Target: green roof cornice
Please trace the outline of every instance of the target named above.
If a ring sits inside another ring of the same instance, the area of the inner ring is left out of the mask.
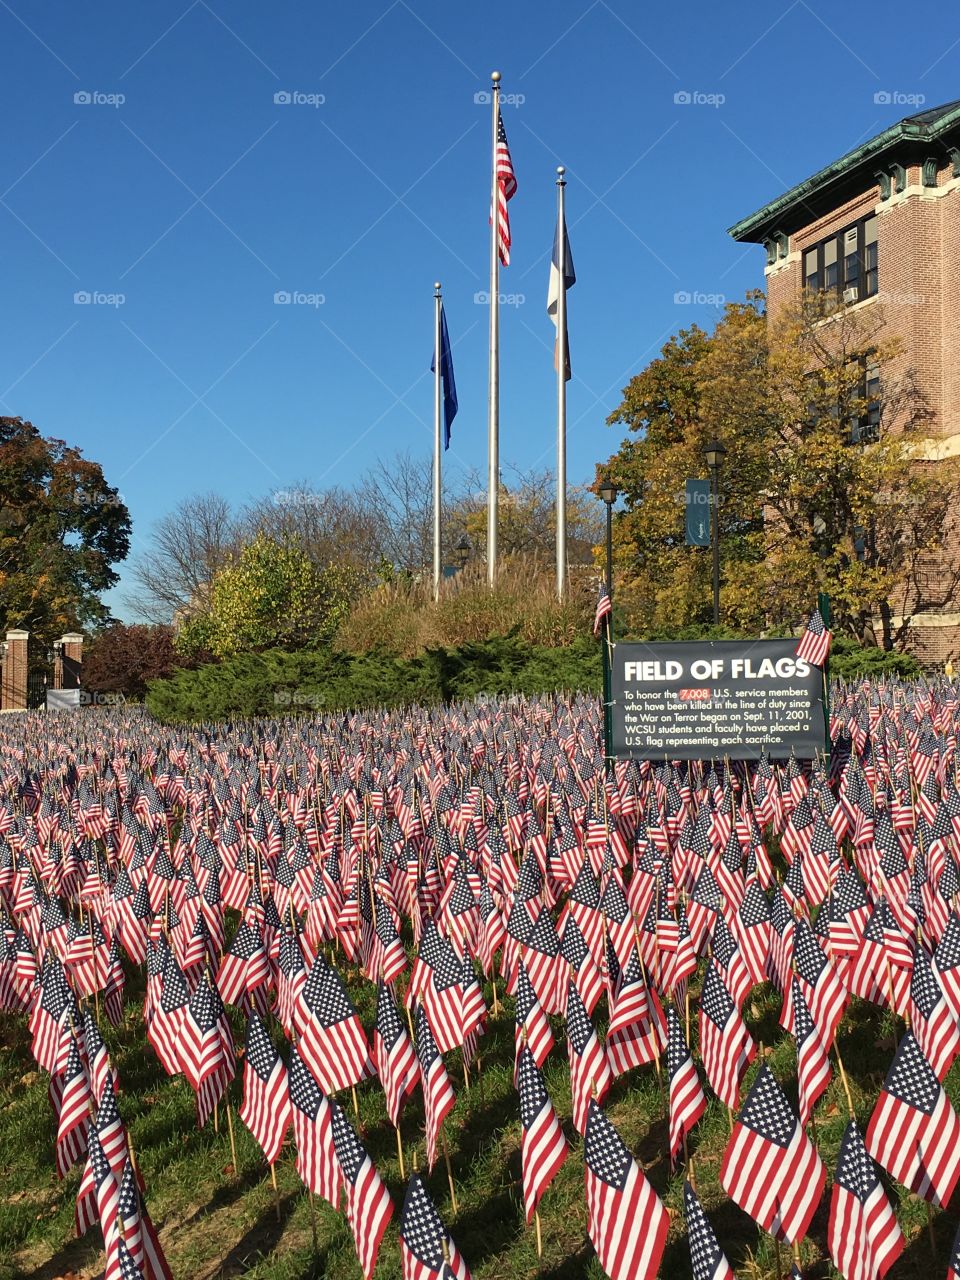
[[[814,220],[832,207],[842,203],[851,196],[857,179],[862,179],[861,188],[877,182],[876,167],[881,158],[898,148],[912,151],[917,147],[927,147],[953,133],[960,135],[960,100],[903,119],[846,154],[729,228],[729,233],[736,241],[759,242],[769,238],[774,231],[793,230]],[[921,164],[926,157],[926,153],[918,158]]]

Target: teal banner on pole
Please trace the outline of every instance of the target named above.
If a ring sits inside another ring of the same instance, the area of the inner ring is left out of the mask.
[[[710,480],[687,478],[685,484],[684,500],[685,506],[685,541],[688,546],[706,548],[710,547]]]

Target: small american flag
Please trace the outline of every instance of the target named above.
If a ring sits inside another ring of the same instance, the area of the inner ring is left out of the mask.
[[[605,1050],[589,1017],[574,980],[570,978],[566,1014],[567,1044],[570,1070],[572,1115],[574,1125],[581,1134],[585,1132],[591,1099],[600,1104],[608,1093],[614,1078]]]
[[[685,1040],[679,1016],[671,1003],[667,1011],[668,1031],[667,1054],[667,1065],[669,1080],[669,1103],[670,1121],[669,1140],[671,1163],[675,1164],[678,1155],[683,1148],[685,1136],[699,1121],[706,1112],[707,1104],[696,1068]]]
[[[831,1074],[831,1070],[827,1052],[806,1002],[798,979],[794,975],[792,982],[793,1033],[796,1043],[798,1064],[797,1069],[799,1094],[798,1105],[800,1122],[804,1125],[811,1119],[815,1105],[828,1086]]]
[[[597,603],[594,622],[594,635],[598,636],[605,619],[609,618],[612,612],[612,605],[608,587],[606,583],[601,583]]]
[[[458,1280],[470,1280],[470,1273],[464,1260],[445,1227],[418,1173],[413,1173],[408,1183],[399,1228],[403,1280],[448,1280],[453,1276]]]
[[[706,969],[700,1002],[700,1053],[709,1082],[718,1098],[727,1106],[732,1108],[738,1105],[740,1083],[749,1064],[755,1055],[755,1044],[712,959]]]
[[[805,630],[796,650],[796,656],[815,666],[823,666],[828,656],[832,638],[832,634],[826,627],[818,607],[809,617]]]
[[[669,1228],[669,1217],[665,1208],[614,1127],[597,1104],[591,1101],[584,1142],[586,1196],[588,1212],[588,1232],[601,1266],[611,1280],[634,1280],[655,1275],[664,1249]]]
[[[266,1161],[271,1165],[275,1163],[292,1120],[292,1111],[286,1067],[256,1012],[251,1010],[247,1026],[244,1077],[244,1095],[239,1114],[241,1119],[263,1150]]]
[[[895,1215],[855,1121],[850,1120],[842,1140],[831,1197],[827,1237],[828,1246],[835,1265],[846,1280],[876,1280],[887,1272],[904,1247],[904,1239]]]
[[[415,1089],[420,1077],[418,1059],[406,1027],[397,1009],[389,986],[382,979],[378,984],[376,1020],[373,1036],[374,1059],[378,1076],[383,1086],[388,1114],[392,1124],[398,1126],[401,1109],[406,1099]]]
[[[61,1079],[62,1092],[59,1111],[56,1145],[56,1167],[61,1180],[87,1150],[87,1131],[91,1093],[86,1072],[82,1064],[75,1036],[70,1032],[69,1037],[70,1045],[66,1069]]]
[[[325,1198],[335,1209],[339,1208],[340,1197],[343,1179],[333,1146],[331,1103],[319,1089],[296,1047],[291,1047],[289,1063],[289,1085],[295,1142],[297,1150],[296,1163],[297,1171],[308,1190]]]
[[[497,190],[497,208],[496,212],[499,260],[503,266],[509,265],[510,259],[511,237],[508,203],[517,191],[517,183],[501,114],[498,105],[497,112],[497,138],[495,160],[495,171]]]
[[[424,1007],[418,1004],[416,1018],[416,1046],[423,1086],[426,1128],[426,1139],[428,1166],[432,1170],[436,1157],[436,1149],[443,1121],[456,1104],[456,1098],[431,1029]]]
[[[567,1158],[569,1147],[550,1099],[540,1070],[528,1048],[521,1050],[518,1065],[518,1085],[522,1131],[522,1181],[527,1223],[532,1221],[540,1199]]]
[[[393,1205],[386,1188],[370,1158],[336,1102],[332,1100],[332,1131],[334,1147],[344,1182],[347,1218],[353,1232],[357,1254],[365,1279],[371,1280],[382,1236],[393,1214]]]
[[[960,1120],[911,1031],[904,1035],[886,1078],[867,1130],[866,1146],[871,1155],[896,1179],[919,1196],[938,1206],[948,1204],[960,1173],[956,1153],[960,1137]]]
[[[825,1181],[826,1172],[814,1145],[810,1142],[777,1082],[767,1067],[763,1064],[746,1098],[723,1157],[720,1182],[730,1198],[778,1240],[792,1243],[804,1235],[820,1201]]]
[[[684,1204],[688,1243],[690,1252],[693,1280],[736,1280],[735,1275],[716,1239],[714,1232],[698,1199],[689,1182],[684,1183]]]
[[[303,1032],[299,1046],[301,1054],[321,1087],[329,1094],[354,1085],[373,1072],[367,1040],[358,1016],[337,972],[318,954],[297,1003],[297,1016],[303,1018]]]

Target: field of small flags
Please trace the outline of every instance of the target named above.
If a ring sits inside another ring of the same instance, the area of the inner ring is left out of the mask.
[[[506,699],[400,712],[170,728],[125,710],[10,717],[0,727],[0,1279],[218,1277],[572,1277],[949,1277],[960,1275],[953,1194],[960,1168],[960,800],[957,750],[960,692],[951,682],[871,682],[833,689],[829,760],[602,765],[600,705],[588,698]]]

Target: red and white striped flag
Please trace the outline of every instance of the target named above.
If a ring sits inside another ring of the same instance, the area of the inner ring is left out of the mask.
[[[252,1010],[249,1015],[245,1046],[244,1087],[243,1101],[239,1112],[240,1117],[262,1149],[267,1162],[270,1166],[275,1163],[292,1120],[292,1109],[286,1068],[279,1053],[268,1035],[258,1014]]]
[[[740,1083],[756,1051],[755,1044],[712,959],[707,965],[701,994],[700,1015],[700,1055],[711,1087],[719,1099],[729,1108],[738,1106]]]
[[[376,1070],[384,1091],[388,1115],[394,1127],[399,1124],[401,1110],[406,1099],[415,1089],[420,1077],[417,1055],[405,1024],[396,1007],[390,987],[381,979],[378,984],[376,1022],[373,1034],[373,1051]]]
[[[497,205],[496,209],[498,249],[499,259],[502,265],[506,266],[510,263],[511,235],[508,202],[516,194],[517,184],[499,105],[497,111],[497,138],[495,156],[495,175],[497,191]],[[491,305],[496,304],[493,299]]]
[[[809,617],[804,633],[798,645],[796,652],[797,657],[806,661],[815,666],[823,666],[829,653],[832,638],[832,634],[826,627],[823,619],[817,607]]]
[[[855,1121],[851,1120],[843,1136],[831,1196],[827,1241],[832,1259],[845,1280],[878,1280],[888,1271],[903,1249],[904,1239],[894,1211],[878,1176]]]
[[[180,1031],[176,1048],[184,1073],[196,1094],[198,1127],[205,1123],[235,1074],[235,1051],[222,1000],[208,973],[204,971],[190,1000]]]
[[[831,1075],[831,1069],[826,1049],[808,1008],[798,979],[794,975],[792,982],[793,1032],[797,1049],[799,1101],[799,1118],[802,1125],[806,1125],[812,1116],[815,1105],[828,1086]]]
[[[826,1172],[817,1152],[791,1109],[790,1104],[766,1065],[762,1065],[741,1109],[723,1157],[720,1180],[724,1189],[733,1201],[778,1240],[791,1243],[803,1237],[818,1206],[825,1182]]]
[[[386,1188],[370,1158],[336,1101],[331,1101],[333,1142],[337,1160],[342,1174],[346,1201],[346,1214],[353,1233],[357,1254],[365,1280],[371,1280],[383,1234],[393,1214],[393,1205]]]
[[[527,1224],[532,1221],[540,1199],[567,1158],[569,1147],[546,1089],[542,1074],[529,1049],[523,1048],[518,1063],[518,1085],[522,1131],[522,1181]]]
[[[456,1098],[435,1040],[423,1005],[418,1004],[416,1016],[416,1047],[423,1088],[425,1113],[428,1168],[432,1170],[436,1159],[437,1145],[443,1121],[456,1104]]]
[[[665,1208],[615,1128],[595,1102],[591,1101],[584,1142],[586,1196],[588,1212],[588,1231],[600,1264],[611,1280],[654,1280],[663,1253],[669,1228],[669,1217]]]
[[[571,1086],[572,1120],[579,1133],[585,1133],[591,1100],[601,1104],[608,1093],[614,1078],[605,1050],[589,1017],[574,980],[569,983],[566,1018],[567,1041]]]
[[[297,1172],[307,1189],[321,1196],[338,1210],[343,1181],[333,1144],[331,1103],[318,1087],[307,1066],[295,1046],[291,1048],[288,1071],[294,1135],[297,1152],[296,1159]]]
[[[61,1079],[61,1092],[56,1143],[56,1164],[58,1175],[62,1179],[87,1150],[87,1132],[91,1094],[86,1072],[82,1064],[76,1039],[71,1030],[67,1067]]]
[[[670,1118],[669,1139],[671,1166],[675,1165],[679,1152],[683,1150],[685,1137],[699,1121],[707,1110],[707,1103],[696,1068],[685,1039],[679,1016],[671,1003],[667,1009],[668,1037],[666,1056],[669,1081],[669,1110]]]
[[[304,1029],[299,1045],[300,1052],[324,1092],[331,1094],[356,1084],[374,1072],[365,1033],[338,973],[318,954],[297,1003],[296,1015]]]
[[[949,1201],[960,1173],[957,1151],[960,1140],[960,1121],[938,1079],[912,1033],[908,1031],[902,1039],[886,1078],[867,1130],[866,1147],[870,1154],[895,1178],[916,1194],[938,1206],[945,1206]]]
[[[735,1274],[719,1245],[713,1230],[699,1201],[689,1182],[684,1182],[684,1202],[688,1241],[694,1280],[736,1280]]]

